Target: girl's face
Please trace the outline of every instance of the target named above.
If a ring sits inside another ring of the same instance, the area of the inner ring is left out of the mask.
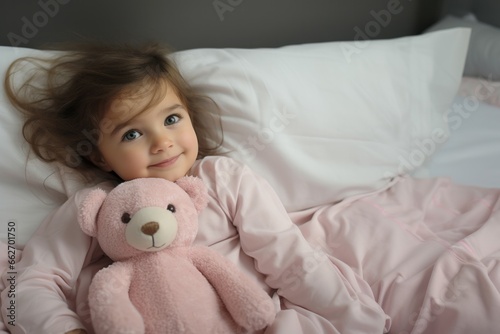
[[[100,156],[93,159],[95,164],[105,171],[114,171],[123,181],[144,177],[156,177],[174,181],[187,174],[198,156],[198,145],[197,138],[188,113],[171,86],[167,85],[166,93],[163,99],[157,104],[142,111],[144,106],[149,102],[149,96],[142,98],[117,100],[106,114],[101,124],[101,135],[98,145]]]

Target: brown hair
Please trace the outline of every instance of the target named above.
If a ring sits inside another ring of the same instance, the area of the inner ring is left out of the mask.
[[[207,97],[199,94],[185,81],[169,56],[168,49],[157,44],[149,44],[138,47],[127,45],[86,44],[66,47],[64,52],[60,52],[51,58],[41,58],[27,57],[16,60],[9,66],[5,80],[6,93],[11,103],[25,115],[23,134],[35,154],[44,161],[51,162],[55,161],[77,170],[89,179],[100,173],[91,160],[91,155],[97,153],[97,141],[99,136],[100,122],[111,105],[122,93],[133,91],[152,95],[149,105],[156,103],[165,92],[166,82],[172,86],[188,111],[199,142],[199,158],[209,155],[217,154],[222,142],[222,131],[217,108],[214,102]],[[21,69],[24,76],[20,85],[15,85],[17,78],[13,75]]]

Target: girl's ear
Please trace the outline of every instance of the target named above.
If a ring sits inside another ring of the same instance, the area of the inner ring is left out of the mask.
[[[110,167],[103,158],[100,153],[96,152],[90,155],[90,159],[93,164],[102,170],[106,172],[111,172],[112,170]]]

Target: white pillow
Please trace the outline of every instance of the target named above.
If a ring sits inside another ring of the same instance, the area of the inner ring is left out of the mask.
[[[197,89],[213,98],[221,107],[226,149],[234,150],[230,155],[251,166],[274,186],[288,210],[293,211],[341,200],[348,196],[385,187],[392,176],[409,171],[424,162],[414,160],[429,140],[436,144],[447,131],[445,112],[457,90],[463,68],[469,35],[469,29],[455,29],[425,35],[389,40],[305,44],[274,49],[202,49],[179,52],[173,56],[188,81]],[[16,242],[20,248],[51,209],[58,206],[72,192],[82,186],[75,177],[56,166],[33,160],[26,164],[26,148],[20,134],[21,121],[19,115],[7,102],[2,86],[0,105],[1,149],[0,175],[2,187],[0,193],[0,211],[4,220],[16,223]],[[2,77],[11,61],[18,57],[35,54],[48,56],[52,53],[18,48],[0,47],[0,73]],[[2,224],[0,240],[7,241],[6,224]],[[410,167],[404,161],[417,161]]]
[[[289,211],[300,210],[317,205],[339,201],[349,196],[375,190],[385,186],[394,175],[408,172],[422,164],[445,139],[447,134],[446,113],[460,82],[470,33],[469,29],[461,28],[451,30],[390,40],[326,43],[290,46],[276,49],[243,50],[239,49],[206,49],[192,50],[176,53],[175,58],[185,78],[201,92],[212,97],[222,109],[225,140],[225,148],[232,151],[231,156],[251,166],[273,185]]]
[[[428,32],[459,27],[464,27],[471,28],[471,32],[470,43],[464,71],[464,76],[476,77],[480,77],[494,81],[500,81],[500,28],[477,21],[473,16],[470,15],[463,18],[459,18],[452,16],[447,16],[428,29]]]
[[[36,229],[44,217],[54,208],[60,205],[67,198],[66,193],[72,178],[62,173],[56,165],[47,164],[28,156],[29,149],[21,134],[22,121],[20,115],[9,103],[6,96],[3,84],[6,71],[10,63],[17,58],[30,55],[46,56],[51,53],[28,49],[9,47],[0,47],[0,76],[1,80],[0,103],[0,140],[1,144],[0,151],[0,208],[1,218],[0,241],[14,243],[21,249],[26,241]],[[7,227],[13,228],[8,231]]]

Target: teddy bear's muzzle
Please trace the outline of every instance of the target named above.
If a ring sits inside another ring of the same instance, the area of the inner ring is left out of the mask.
[[[125,232],[126,241],[130,246],[143,251],[158,251],[170,245],[177,235],[177,221],[173,213],[165,208],[155,207],[147,207],[141,209],[134,214],[127,225]]]

